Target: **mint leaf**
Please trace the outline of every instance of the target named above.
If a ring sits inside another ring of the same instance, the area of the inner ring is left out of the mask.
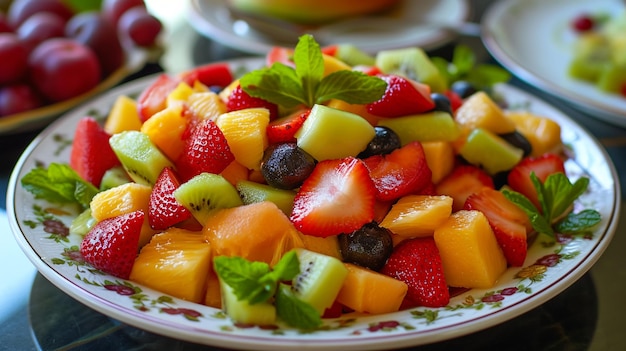
[[[510,73],[497,66],[485,64],[481,64],[473,68],[464,78],[467,81],[479,90],[483,90],[491,88],[494,84],[503,83],[509,81],[511,77]]]
[[[297,298],[292,292],[289,286],[281,283],[275,298],[275,301],[277,316],[288,324],[294,327],[305,330],[310,330],[318,327],[323,323],[320,316],[316,309],[309,304]]]
[[[476,57],[470,47],[463,45],[457,45],[454,50],[452,59],[449,63],[446,59],[439,57],[432,57],[431,61],[437,68],[442,75],[446,78],[449,85],[457,81],[466,81],[479,90],[487,90],[497,83],[502,83],[510,80],[511,76],[509,72],[496,65],[486,64],[482,64],[476,65]]]
[[[258,281],[270,271],[269,265],[263,262],[251,262],[241,257],[235,257],[219,256],[214,258],[214,268],[219,278],[226,284],[232,288],[235,295],[239,300],[247,300],[251,304],[266,301],[271,295],[264,300],[263,299],[267,294],[267,286]]]
[[[570,181],[564,174],[560,173],[549,175],[544,184],[546,191],[551,197],[551,218],[557,218],[566,212],[577,198],[585,192],[589,183],[589,178],[579,178],[573,185]]]
[[[452,62],[457,75],[461,76],[467,74],[471,71],[475,64],[476,60],[475,54],[473,53],[472,49],[467,46],[463,45],[457,45],[453,52]]]
[[[558,223],[556,227],[557,231],[564,234],[584,234],[588,232],[601,221],[601,216],[599,212],[590,209],[586,209],[578,213],[572,213],[568,214],[565,218]]]
[[[316,91],[319,84],[323,77],[324,69],[324,61],[319,44],[315,41],[311,35],[303,35],[300,39],[294,51],[294,56],[295,70],[302,83],[304,98],[308,105],[312,105],[315,100]]]
[[[298,257],[295,251],[292,250],[286,253],[273,268],[272,272],[268,274],[273,278],[275,282],[292,280],[294,278],[300,273],[300,265]]]
[[[550,236],[554,236],[554,232],[550,224],[542,214],[528,198],[522,194],[511,190],[503,190],[503,193],[507,199],[515,204],[525,212],[529,218],[533,227],[533,229],[539,233],[542,233]]]
[[[293,107],[302,104],[308,103],[303,99],[304,93],[300,80],[292,68],[281,63],[274,63],[271,68],[264,68],[252,71],[240,78],[240,84],[243,90],[251,96],[259,98],[287,107]]]
[[[369,76],[361,72],[344,70],[342,71],[337,71],[327,76],[322,80],[317,93],[317,97],[315,103],[322,103],[331,99],[337,99],[349,102],[353,104],[366,104],[381,98],[385,92],[387,84],[381,79]]]
[[[93,185],[80,177],[69,165],[56,163],[51,163],[47,169],[39,167],[31,170],[21,180],[21,185],[36,198],[58,203],[77,203],[83,208],[87,208],[92,198],[99,190]]]

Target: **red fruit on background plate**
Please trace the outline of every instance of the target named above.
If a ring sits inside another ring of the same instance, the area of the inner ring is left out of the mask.
[[[237,86],[231,93],[228,98],[226,105],[228,112],[240,110],[250,108],[267,108],[270,112],[270,120],[275,120],[278,116],[278,106],[275,104],[259,98],[253,97],[246,93],[241,87],[242,86]]]
[[[94,117],[84,117],[78,123],[75,131],[70,158],[69,164],[81,177],[98,188],[104,174],[108,169],[121,164],[119,160],[113,151],[109,143],[110,136],[96,120]]]
[[[348,158],[327,160],[319,162],[311,174],[304,182],[294,199],[293,209],[290,218],[296,228],[304,234],[321,237],[326,237],[343,233],[349,233],[372,221],[374,214],[375,192],[376,190],[365,165],[361,160],[353,157]]]
[[[308,117],[310,113],[310,109],[301,111],[297,111],[289,115],[272,120],[268,125],[266,129],[269,144],[274,144],[292,142],[296,142],[295,134],[300,128]]]
[[[139,239],[145,215],[141,209],[137,211],[99,221],[85,236],[80,245],[80,252],[85,260],[95,268],[104,272],[123,279],[128,279],[138,252]]]
[[[397,245],[381,271],[384,274],[404,282],[408,285],[407,298],[418,305],[428,307],[441,307],[445,306],[449,303],[450,297],[449,291],[445,280],[441,258],[433,237],[420,238],[408,239]]]
[[[506,198],[503,193],[492,188],[484,187],[482,189],[469,196],[465,202],[464,209],[469,210],[480,210],[487,218],[489,223],[509,265],[519,267],[523,265],[527,254],[527,233],[533,228],[526,213],[513,203]]]
[[[484,187],[494,188],[494,182],[490,175],[485,171],[477,166],[462,164],[456,166],[448,175],[437,184],[435,190],[438,195],[447,195],[453,197],[453,212],[462,209],[468,196],[478,191]]]
[[[23,83],[14,83],[16,84],[5,85],[0,87],[0,116],[6,116],[31,110],[39,107],[43,105],[42,99],[30,85]]]
[[[23,43],[15,33],[8,32],[0,33],[0,62],[3,62],[0,66],[0,85],[5,85],[18,82],[27,76],[28,68],[27,59],[28,61],[29,50],[27,46]]]
[[[430,88],[426,85],[395,75],[377,75],[387,83],[386,91],[380,100],[367,104],[367,111],[372,114],[381,117],[396,117],[422,113],[431,110],[436,106],[430,96]]]
[[[201,120],[192,130],[190,136],[186,139],[184,148],[179,158],[175,163],[180,177],[182,181],[186,181],[199,174],[205,172],[217,174],[221,172],[234,160],[234,156],[229,147],[226,138],[214,121],[210,120]]]
[[[180,185],[178,178],[173,169],[169,167],[165,167],[162,171],[157,179],[150,195],[148,219],[151,228],[157,230],[162,230],[189,219],[192,217],[191,212],[176,200],[173,193]]]
[[[162,110],[166,107],[167,97],[178,85],[181,81],[166,74],[161,74],[156,80],[141,93],[137,100],[137,108],[141,121],[144,122],[156,113]]]
[[[550,174],[559,172],[565,174],[565,168],[563,160],[559,155],[548,153],[538,157],[527,157],[521,160],[509,173],[507,179],[508,185],[514,190],[524,195],[541,211],[541,208],[535,188],[530,177],[533,171],[542,183]]]
[[[202,65],[185,72],[180,75],[181,79],[190,86],[194,86],[195,81],[198,81],[208,87],[227,87],[234,79],[230,66],[226,63],[210,63],[208,64]]]
[[[386,155],[375,155],[364,159],[376,188],[376,200],[389,201],[397,199],[405,195],[419,193],[422,189],[431,184],[432,173],[427,163],[422,145],[418,142],[412,142]]]

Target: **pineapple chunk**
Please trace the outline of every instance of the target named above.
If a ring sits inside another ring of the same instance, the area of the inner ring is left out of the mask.
[[[137,104],[135,100],[125,95],[120,95],[114,103],[108,115],[104,125],[104,130],[111,135],[128,130],[140,130],[141,126],[141,122],[137,108]]]
[[[466,99],[456,112],[455,117],[456,122],[464,128],[472,130],[478,128],[484,129],[496,134],[501,134],[510,133],[515,131],[515,124],[505,116],[504,112],[484,91],[479,91]]]
[[[558,153],[562,150],[561,129],[558,123],[548,118],[535,115],[528,112],[507,112],[507,117],[514,122],[518,131],[530,142],[532,149],[530,156],[535,157],[542,155],[549,152]]]
[[[432,181],[436,184],[452,171],[455,164],[455,151],[450,142],[442,141],[427,141],[422,143],[427,163],[432,173]]]
[[[337,71],[344,70],[351,70],[351,67],[336,57],[325,54],[323,54],[324,67],[324,71],[323,75],[326,76]]]
[[[192,113],[202,119],[209,119],[214,120],[222,114],[227,112],[227,107],[223,100],[214,92],[209,91],[207,92],[198,92],[193,94],[188,97],[187,102],[188,107]]]
[[[183,105],[171,105],[156,113],[149,119],[144,122],[140,131],[146,134],[155,145],[171,160],[177,160],[184,148],[184,141],[183,134],[187,128],[190,120],[183,110]]]
[[[396,235],[404,237],[414,237],[431,236],[436,228],[446,221],[452,212],[452,205],[453,201],[452,197],[443,195],[439,196],[419,195],[408,195],[399,199],[384,218],[380,225],[392,231]]]
[[[269,123],[269,110],[262,108],[251,108],[229,112],[221,115],[216,119],[216,124],[223,133],[234,156],[236,161],[249,169],[259,170],[264,151],[268,144],[266,130]]]
[[[190,95],[194,93],[194,89],[185,82],[181,82],[167,97],[166,102],[167,100],[166,106],[169,107],[179,105],[187,100]]]

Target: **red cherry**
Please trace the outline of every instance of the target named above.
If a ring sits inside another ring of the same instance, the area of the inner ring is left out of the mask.
[[[583,32],[588,31],[593,29],[595,25],[595,21],[594,20],[590,15],[586,14],[582,14],[577,17],[573,20],[571,24],[573,29],[578,32]]]

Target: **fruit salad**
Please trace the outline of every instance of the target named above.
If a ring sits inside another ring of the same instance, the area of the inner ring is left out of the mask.
[[[96,269],[185,300],[223,309],[236,324],[268,327],[281,322],[304,331],[318,328],[324,319],[348,313],[385,314],[414,306],[445,307],[457,289],[492,288],[508,267],[521,267],[535,236],[586,235],[601,221],[597,210],[572,206],[590,182],[585,176],[570,182],[564,166],[566,158],[558,124],[547,118],[502,106],[492,91],[460,79],[471,76],[467,68],[462,75],[454,67],[470,56],[461,47],[449,63],[429,58],[419,47],[387,51],[371,57],[361,52],[339,60],[340,47],[320,48],[312,36],[304,35],[294,49],[277,47],[266,56],[267,65],[237,77],[227,64],[213,63],[177,75],[161,74],[138,96],[119,96],[104,121],[88,116],[78,121],[68,165],[56,163],[34,169],[21,179],[22,186],[39,198],[54,202],[74,203],[83,211],[73,222],[69,231],[82,237],[79,251],[82,259]]]

